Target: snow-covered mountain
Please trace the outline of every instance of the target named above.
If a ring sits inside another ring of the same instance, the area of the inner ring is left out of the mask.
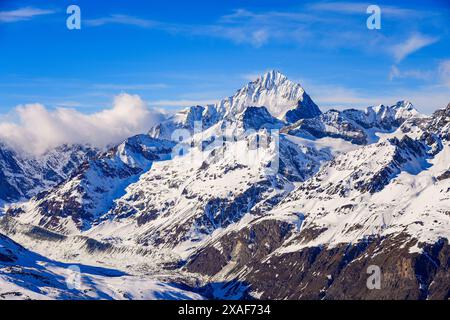
[[[194,132],[194,122],[199,122],[201,125],[199,130],[204,130],[224,119],[234,119],[244,112],[247,107],[265,107],[272,116],[287,123],[292,123],[302,119],[315,117],[321,114],[320,110],[305,91],[300,85],[291,81],[284,75],[278,71],[271,70],[254,81],[249,83],[235,93],[234,95],[224,99],[214,105],[190,107],[176,114],[150,130],[150,135],[158,138],[171,139],[172,132],[177,129],[185,129],[191,132]]]
[[[195,291],[208,298],[320,299],[349,298],[447,299],[450,286],[448,275],[450,224],[450,105],[430,116],[420,115],[409,102],[402,101],[392,106],[381,105],[363,110],[330,110],[322,113],[302,88],[278,72],[272,71],[245,86],[234,95],[212,106],[188,108],[153,128],[150,133],[129,138],[119,145],[83,163],[59,184],[50,186],[27,202],[9,205],[5,216],[0,219],[0,232],[33,251],[55,261],[83,264],[122,271],[130,275],[125,281],[130,289],[140,276],[161,284],[172,278],[171,286],[187,288],[186,299]],[[366,284],[368,266],[379,266],[385,274],[382,290],[369,290]],[[176,129],[186,129],[188,134],[182,141],[166,141]],[[108,284],[108,292],[116,289],[110,280],[101,280]],[[69,291],[51,297],[68,297]]]
[[[320,171],[300,185],[261,219],[256,218],[221,234],[197,252],[186,265],[187,270],[207,275],[210,281],[244,281],[249,284],[255,296],[268,299],[337,299],[362,298],[381,299],[385,298],[408,299],[448,299],[449,285],[448,276],[450,246],[448,240],[450,236],[449,124],[450,103],[446,109],[438,111],[431,117],[414,118],[407,121],[394,133],[385,135],[381,141],[339,155],[324,165]],[[384,273],[382,290],[369,290],[366,285],[368,266],[379,266]],[[209,261],[220,261],[218,265]],[[441,146],[438,152],[435,145]],[[264,247],[256,244],[264,243]]]
[[[223,114],[227,117],[232,117],[243,112],[246,107],[250,106],[254,106],[258,107],[265,106],[273,116],[291,123],[304,118],[312,118],[321,114],[317,106],[306,93],[304,89],[298,84],[291,81],[284,75],[277,71],[270,71],[257,79],[257,80],[249,83],[241,89],[237,91],[235,95],[221,101],[215,106],[219,113]]]
[[[310,139],[328,137],[340,138],[356,144],[364,144],[376,142],[378,139],[377,132],[391,132],[395,130],[405,121],[412,118],[420,118],[421,116],[409,101],[400,101],[396,105],[387,107],[383,105],[375,107],[369,107],[365,111],[352,109],[342,111],[334,110],[330,110],[316,117],[307,119],[302,119],[291,125],[284,128],[283,131],[291,135],[310,137]]]
[[[321,162],[331,158],[331,154],[325,150],[319,150],[306,146],[302,148],[283,137],[279,142],[279,160],[274,159],[274,149],[277,143],[275,139],[269,141],[269,145],[262,150],[255,149],[257,134],[253,134],[237,142],[227,142],[223,145],[206,152],[195,150],[192,158],[202,160],[186,164],[186,158],[182,157],[156,164],[135,183],[129,186],[125,195],[117,200],[115,206],[108,215],[109,220],[103,222],[88,233],[94,237],[115,237],[116,241],[125,242],[133,235],[133,242],[148,246],[173,248],[177,247],[186,248],[191,252],[195,244],[205,239],[216,231],[227,227],[242,220],[245,215],[250,214],[262,215],[276,204],[295,188],[295,182],[303,181],[318,171]],[[275,161],[279,162],[276,174],[269,166]],[[262,132],[258,135],[261,140],[266,139]]]
[[[40,156],[28,155],[23,155],[18,153],[11,148],[4,144],[0,143],[0,203],[9,203],[30,198],[40,192],[54,186],[70,177],[74,170],[78,169],[81,164],[96,155],[98,151],[94,148],[88,146],[74,145],[64,145],[51,150]]]
[[[128,139],[119,145],[100,155],[84,163],[74,172],[70,178],[51,189],[41,192],[24,205],[12,206],[6,211],[11,215],[22,215],[22,221],[30,222],[57,231],[64,233],[76,230],[86,230],[112,206],[114,200],[124,194],[126,187],[137,180],[142,173],[150,169],[154,162],[170,158],[174,142],[153,139],[147,135],[138,135]]]

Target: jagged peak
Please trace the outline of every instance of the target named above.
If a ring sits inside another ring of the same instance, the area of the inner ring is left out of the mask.
[[[413,105],[410,101],[404,100],[400,100],[395,104],[390,106],[382,104],[378,105],[374,107],[372,106],[367,108],[366,111],[367,114],[373,113],[382,118],[387,118],[391,117],[395,119],[406,119],[414,117],[418,117],[422,116],[416,108]]]
[[[283,83],[287,81],[291,82],[292,84],[296,84],[291,81],[290,81],[286,75],[277,70],[271,70],[257,78],[258,79],[252,83],[259,84],[260,84],[267,89],[270,89]]]
[[[432,116],[430,117],[435,118],[446,117],[450,117],[450,102],[446,107],[439,109],[433,112]]]
[[[415,109],[413,105],[410,101],[406,100],[400,100],[402,101],[398,101],[393,107],[396,109],[404,109],[411,110]]]
[[[442,113],[448,116],[450,116],[450,102],[445,108],[438,110],[434,113],[438,114],[442,114]]]
[[[291,91],[297,92],[301,94],[305,93],[303,87],[299,84],[289,79],[286,75],[281,72],[277,70],[271,70],[261,75],[255,80],[250,82],[241,89],[237,91],[237,94],[256,90],[261,91],[272,91],[282,87],[287,87]]]
[[[245,107],[252,106],[265,106],[271,115],[279,119],[286,119],[289,111],[291,115],[287,118],[297,120],[304,113],[309,117],[321,113],[317,106],[306,93],[300,84],[295,83],[287,78],[288,77],[279,71],[272,70],[258,77],[255,81],[250,82],[238,91],[232,96],[222,100],[217,105],[217,110],[227,117],[232,117],[244,111]],[[297,111],[298,114],[293,115],[291,111]],[[303,112],[298,112],[301,108]]]

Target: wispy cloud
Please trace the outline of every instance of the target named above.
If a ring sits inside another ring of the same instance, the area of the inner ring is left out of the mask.
[[[325,12],[325,11],[343,14],[366,14],[366,10],[370,4],[374,4],[367,2],[317,2],[319,3],[308,4],[307,7],[312,10]],[[427,12],[394,6],[388,5],[380,5],[381,10],[382,14],[394,17],[407,17],[411,18],[413,17],[422,16],[429,13]]]
[[[435,25],[442,24],[442,16],[437,13],[393,6],[382,6],[382,14],[395,17],[395,27],[390,29],[389,36],[382,32],[369,32],[359,18],[348,18],[349,14],[367,17],[366,9],[370,3],[358,2],[320,2],[315,4],[307,3],[295,10],[265,11],[258,11],[243,9],[237,9],[217,18],[216,22],[207,24],[179,24],[120,14],[116,14],[89,20],[85,20],[85,24],[95,27],[110,24],[124,24],[153,29],[172,34],[201,37],[205,37],[229,40],[236,44],[248,45],[257,48],[270,44],[285,44],[303,46],[318,46],[330,49],[341,48],[352,48],[368,52],[380,51],[392,57],[399,62],[414,52],[439,40],[437,35],[424,35],[417,30],[415,34],[410,35],[410,29],[406,27],[411,19],[419,16],[423,18],[438,15],[436,19],[422,19],[421,26],[431,23]]]
[[[0,11],[0,23],[7,23],[20,21],[29,20],[37,16],[46,15],[55,13],[55,11],[46,9],[42,9],[30,7],[26,7],[18,9],[9,11]]]
[[[244,9],[238,9],[229,14],[222,16],[215,25],[211,26],[204,30],[217,37],[225,38],[240,44],[249,44],[256,47],[260,47],[272,41],[298,43],[311,36],[308,26],[312,23],[318,22],[327,23],[326,19],[319,15],[315,15],[304,12],[290,12],[278,11],[256,12]],[[198,31],[203,32],[200,28]]]
[[[430,23],[437,25],[442,24],[443,17],[438,12],[419,10],[390,5],[381,5],[382,14],[394,18],[395,26],[391,28],[388,35],[382,32],[371,32],[365,28],[364,20],[347,15],[359,15],[364,19],[367,15],[366,10],[370,3],[360,2],[319,2],[317,3],[306,3],[292,10],[264,11],[251,10],[240,8],[218,17],[215,22],[204,24],[200,23],[182,24],[120,14],[113,14],[95,19],[85,20],[85,24],[91,26],[101,26],[109,24],[124,24],[153,29],[172,34],[201,37],[205,37],[229,40],[237,44],[247,45],[259,48],[269,44],[284,44],[304,46],[318,46],[332,49],[337,48],[353,48],[369,52],[380,51],[395,58],[398,63],[410,54],[437,41],[438,37],[422,35],[418,30],[406,40],[402,42],[406,35],[411,32],[407,26],[412,18],[425,18],[433,16],[429,19],[422,19],[420,26]]]
[[[418,33],[416,33],[411,35],[403,42],[397,44],[392,47],[392,53],[397,63],[401,61],[411,54],[417,51],[438,41],[440,39],[437,37],[425,35]]]
[[[395,65],[391,67],[388,78],[392,81],[393,80],[397,78],[402,79],[402,78],[409,79],[414,78],[412,79],[428,80],[430,79],[433,73],[432,71],[426,71],[414,69],[412,70],[401,70],[396,66]]]
[[[130,25],[147,28],[159,26],[162,24],[157,21],[145,19],[127,15],[119,14],[113,14],[109,16],[93,19],[88,19],[84,20],[84,24],[91,26],[100,26],[108,24],[117,24]]]
[[[256,47],[260,47],[272,40],[282,39],[287,40],[300,39],[301,36],[306,34],[306,30],[299,30],[305,27],[305,21],[310,21],[317,18],[303,14],[298,14],[279,12],[256,13],[241,9],[239,9],[230,14],[220,17],[216,24],[186,24],[172,23],[119,14],[115,14],[105,17],[85,20],[85,25],[96,27],[111,24],[119,24],[130,25],[158,30],[172,34],[182,34],[192,36],[199,36],[220,38],[230,40],[239,44],[249,44]]]

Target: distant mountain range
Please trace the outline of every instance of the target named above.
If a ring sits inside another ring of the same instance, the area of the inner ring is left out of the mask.
[[[302,87],[277,71],[270,71],[215,105],[189,107],[171,116],[145,133],[132,137],[107,150],[98,150],[87,145],[62,146],[39,157],[20,155],[4,144],[0,144],[0,203],[4,207],[0,222],[0,298],[102,298],[125,299],[155,298],[298,299],[448,299],[450,295],[450,160],[450,105],[429,116],[420,114],[409,101],[401,101],[392,106],[381,105],[363,110],[354,109],[321,111]],[[72,264],[82,266],[83,287],[89,294],[66,288],[60,280],[63,270]],[[381,289],[372,289],[367,286],[369,266],[378,266],[381,271]],[[45,278],[49,285],[44,287],[29,279],[30,273]],[[120,294],[113,293],[119,290],[118,279],[126,284]],[[142,294],[147,286],[152,294]]]

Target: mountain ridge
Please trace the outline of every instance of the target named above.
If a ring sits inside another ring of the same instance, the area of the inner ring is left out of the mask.
[[[270,71],[214,106],[197,106],[189,108],[150,130],[148,134],[137,135],[79,165],[67,178],[24,203],[11,204],[0,221],[0,232],[35,251],[59,259],[102,264],[138,275],[151,275],[157,278],[163,273],[173,275],[178,280],[212,287],[214,298],[245,297],[272,299],[393,298],[445,298],[445,290],[450,290],[450,282],[433,284],[445,278],[450,222],[450,185],[448,160],[450,153],[450,105],[430,116],[421,115],[408,100],[389,106],[381,105],[363,110],[352,109],[320,111],[301,86],[293,83],[279,72]],[[393,278],[382,291],[369,291],[363,284],[367,266],[379,263]],[[403,260],[408,279],[401,278],[401,270],[390,250]],[[172,131],[185,129],[188,134],[183,140],[172,139]],[[351,272],[358,272],[357,282],[351,283]],[[196,122],[202,122],[202,128],[194,132]],[[232,284],[249,283],[246,287]],[[427,255],[436,263],[427,262]]]

